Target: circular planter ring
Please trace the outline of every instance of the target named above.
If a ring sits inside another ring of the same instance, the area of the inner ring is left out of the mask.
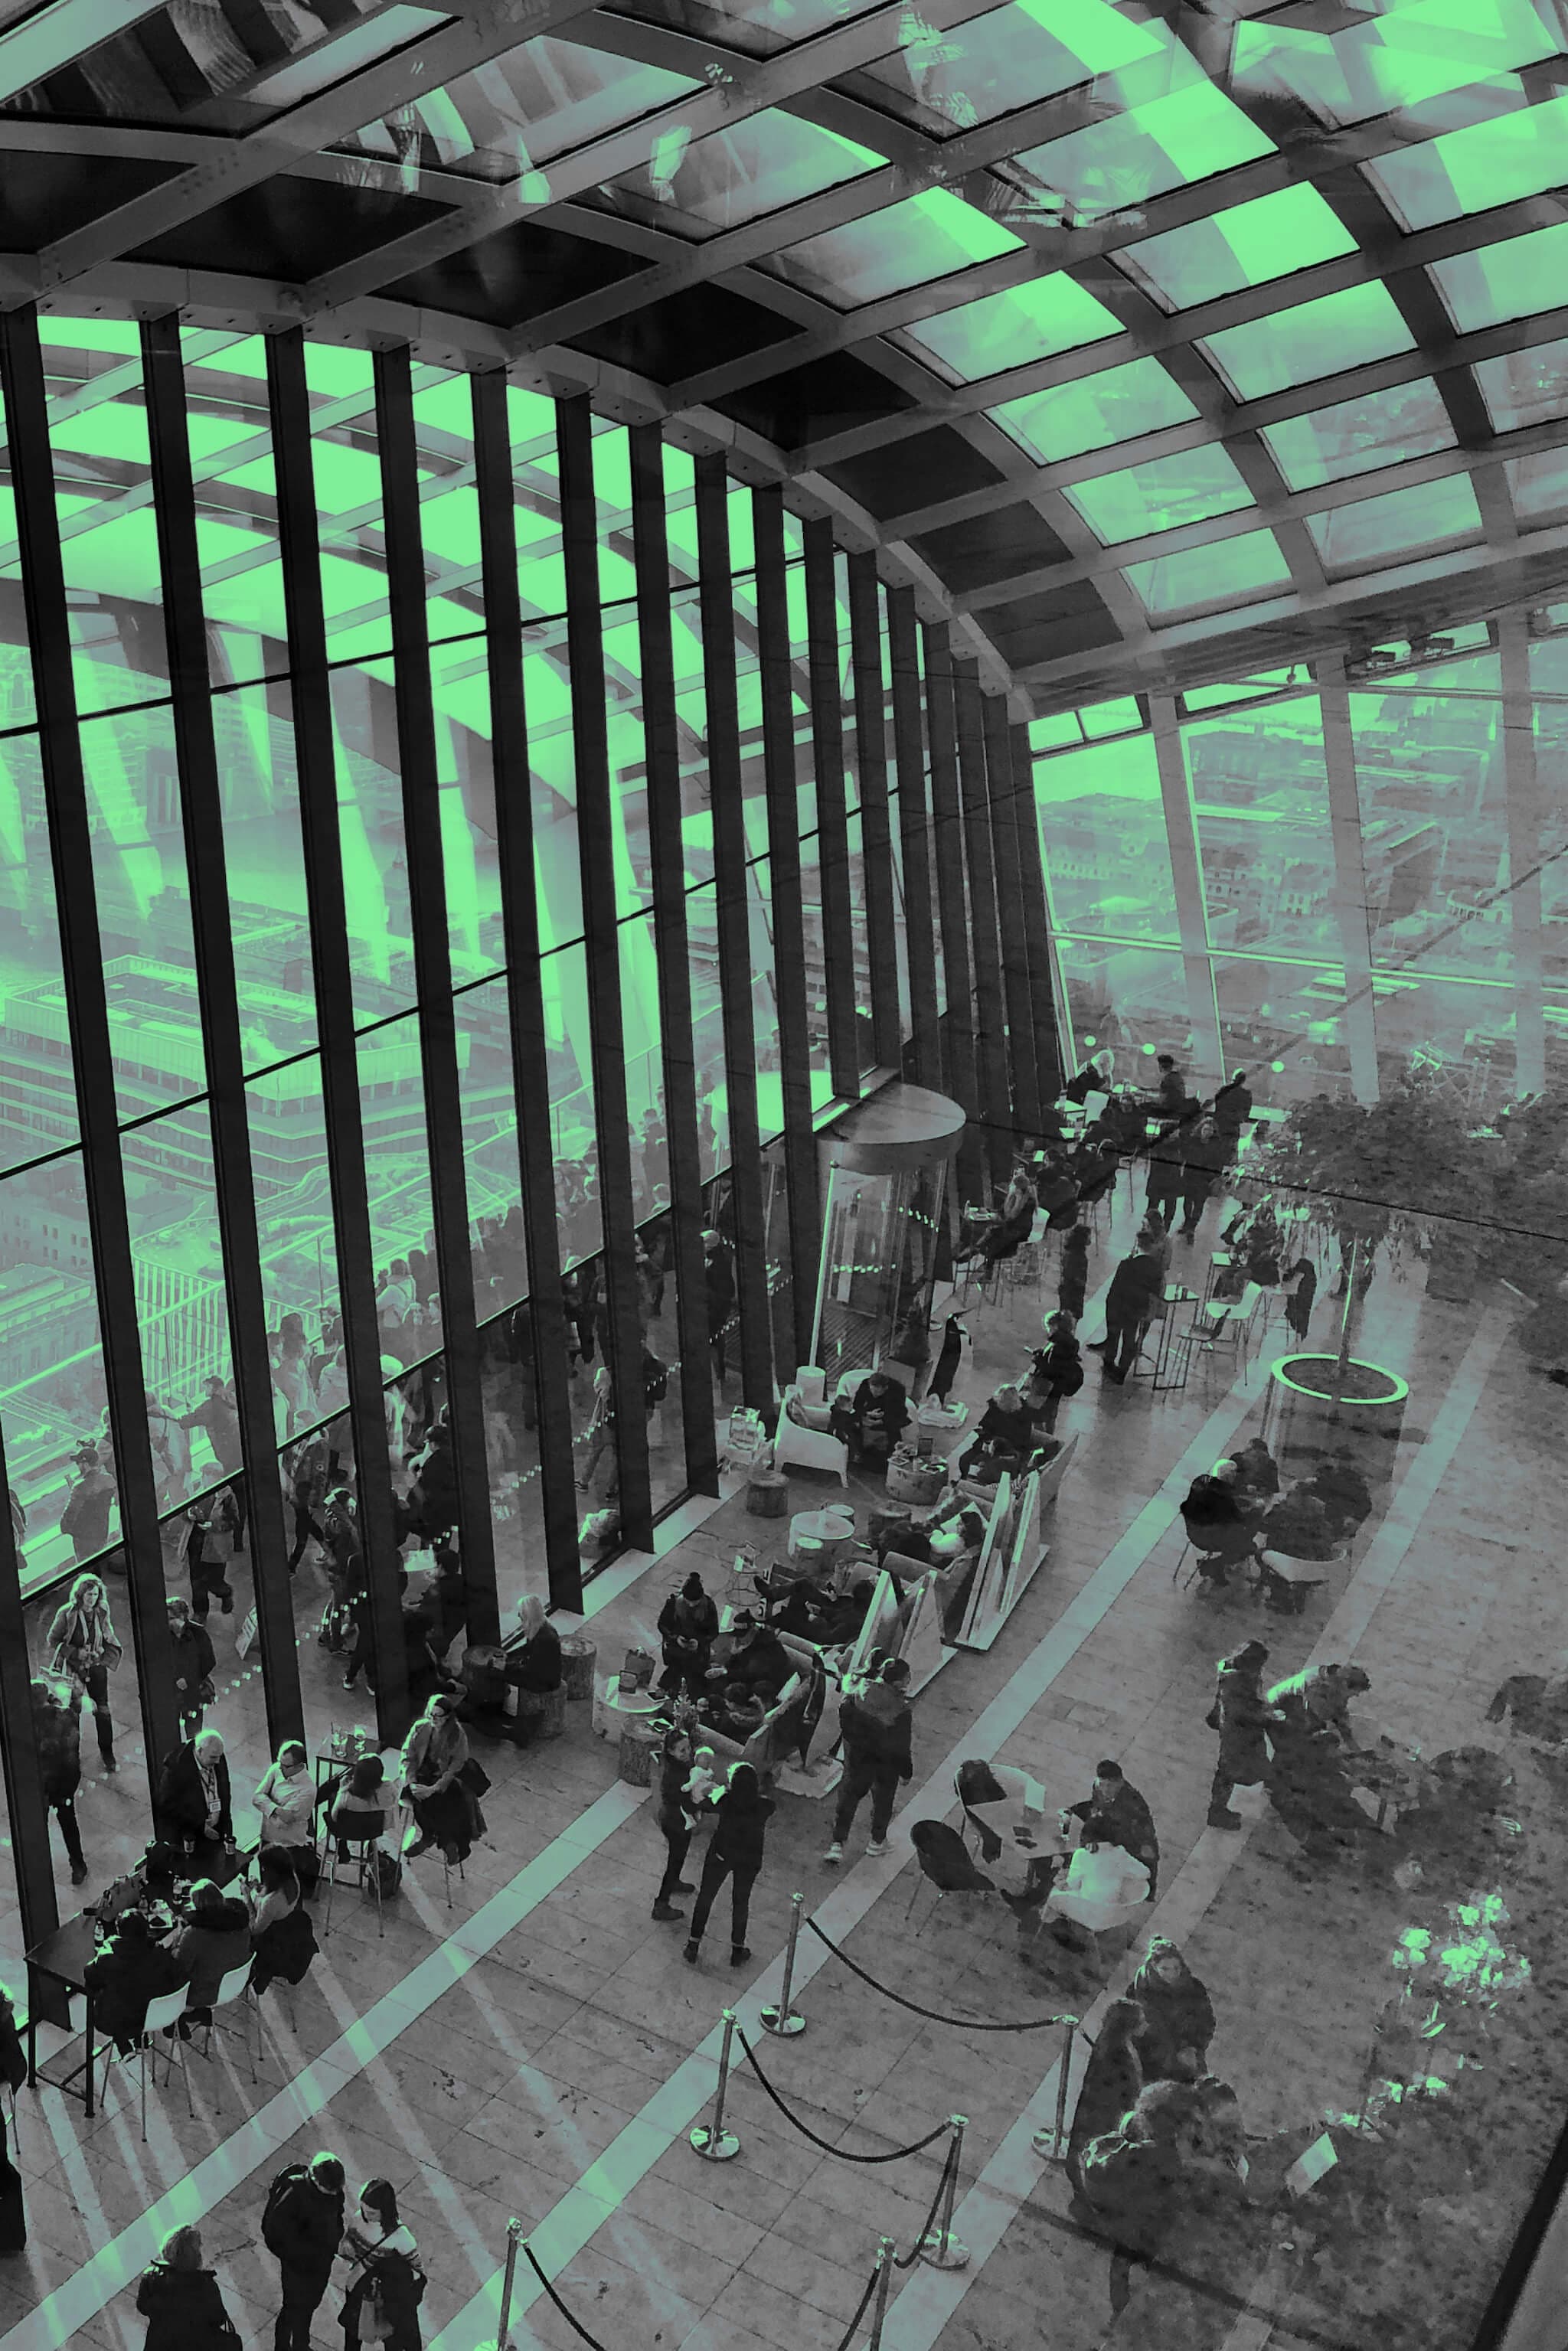
[[[1339,1358],[1331,1353],[1296,1353],[1278,1358],[1271,1366],[1264,1431],[1284,1475],[1302,1475],[1320,1455],[1348,1447],[1369,1480],[1385,1481],[1391,1476],[1409,1393],[1408,1384],[1398,1374],[1355,1357],[1347,1365],[1346,1392],[1335,1402],[1333,1393]]]

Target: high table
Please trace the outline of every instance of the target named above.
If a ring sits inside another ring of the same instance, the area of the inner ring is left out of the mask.
[[[47,2085],[84,2099],[86,2115],[90,2117],[95,2112],[94,2074],[96,2058],[94,1996],[86,1982],[86,1970],[97,1954],[97,1920],[84,1912],[63,1924],[26,1953],[28,1986],[27,2082],[30,2088],[37,2085],[37,2020],[40,2004],[37,1989],[44,1983],[58,1985],[68,1998],[78,1994],[85,1999],[85,2057],[64,2077]],[[76,2085],[85,2074],[85,2089]]]

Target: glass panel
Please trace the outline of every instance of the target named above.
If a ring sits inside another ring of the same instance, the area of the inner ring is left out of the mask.
[[[1568,99],[1556,98],[1459,128],[1416,147],[1393,152],[1361,165],[1404,227],[1412,230],[1494,207],[1554,187],[1561,183]]]
[[[1207,177],[1273,152],[1272,142],[1233,102],[1206,79],[1199,78],[1133,110],[1022,153],[1003,170],[1003,177],[1021,179],[1035,193],[1039,209],[1070,225],[1081,225],[1137,205],[1173,188]]]
[[[1429,377],[1264,427],[1261,434],[1289,489],[1300,491],[1455,444],[1456,436],[1435,383]]]
[[[1218,212],[1207,219],[1123,248],[1112,257],[1169,308],[1181,309],[1286,276],[1319,262],[1355,251],[1355,240],[1314,186],[1301,184]]]
[[[1436,695],[1406,684],[1385,693],[1354,692],[1350,699],[1360,799],[1369,926],[1375,962],[1403,965],[1418,955],[1427,968],[1507,974],[1510,947],[1506,808],[1497,661],[1489,656],[1467,668],[1478,691],[1469,695]]]
[[[370,351],[307,341],[304,353],[309,399],[322,589],[329,653],[337,661],[388,653],[391,638],[378,440],[375,425],[372,359]]]
[[[258,335],[221,343],[211,332],[182,329],[189,433],[196,493],[197,537],[213,685],[282,674],[287,667],[287,622],[277,521],[277,497],[267,395],[265,339]]]
[[[1340,937],[1334,906],[1335,873],[1321,711],[1315,695],[1187,726],[1183,733],[1197,837],[1210,942],[1216,947],[1241,948],[1263,945],[1297,953],[1339,954]]]
[[[901,340],[929,355],[956,381],[971,381],[1114,335],[1121,330],[1115,316],[1063,272],[1056,272],[946,311],[901,329]]]
[[[676,26],[710,42],[721,28],[724,41],[745,55],[761,56],[797,43],[831,25],[852,20],[867,11],[875,0],[722,0],[722,5],[710,5],[710,0],[634,0],[622,13]]]
[[[773,257],[769,266],[790,282],[800,285],[839,308],[853,308],[1019,249],[1023,241],[949,191],[930,190],[884,210],[792,246]]]
[[[1558,225],[1427,265],[1457,329],[1465,333],[1510,319],[1530,316],[1550,306],[1568,264],[1568,225]]]
[[[340,142],[340,149],[395,162],[409,174],[432,170],[502,184],[528,175],[540,164],[676,99],[695,86],[690,79],[660,68],[554,37],[532,39],[437,90],[419,97]],[[548,184],[522,193],[538,202],[548,201]]]
[[[747,869],[747,904],[751,942],[752,1002],[758,1074],[758,1112],[761,1139],[765,1143],[782,1133],[782,1092],[778,1073],[780,1067],[770,896],[770,861],[765,857],[754,860]]]
[[[78,708],[84,714],[155,697],[167,692],[168,659],[162,622],[161,570],[151,490],[151,457],[141,380],[139,329],[133,322],[93,322],[95,332],[45,313],[37,322],[49,400],[49,433],[66,586],[73,605],[73,673]]]
[[[1502,71],[1552,56],[1557,43],[1529,0],[1486,0],[1486,5],[1458,16],[1446,0],[1394,12],[1390,18],[1356,24],[1326,36],[1255,22],[1236,26],[1231,65],[1238,87],[1254,90],[1276,102],[1288,93],[1332,127],[1354,123],[1396,110],[1406,114],[1437,96],[1496,78]]]
[[[483,620],[477,493],[473,481],[472,406],[468,378],[455,375],[416,388],[413,402],[420,476],[420,523],[427,591],[426,627],[433,643],[473,634]],[[482,655],[483,644],[475,639],[475,651]]]
[[[383,1373],[391,1378],[400,1365],[421,1360],[441,1346],[440,1300],[419,1276],[418,1259],[422,1251],[434,1280],[434,1236],[421,1048],[416,1015],[410,1013],[359,1040],[358,1059],[372,1249],[375,1266]]]
[[[1476,363],[1473,371],[1480,386],[1494,428],[1500,433],[1553,418],[1568,410],[1568,342],[1567,339],[1536,346]]]
[[[315,1055],[251,1082],[246,1090],[264,1290],[269,1331],[276,1334],[272,1352],[275,1425],[280,1444],[299,1426],[308,1426],[347,1397],[339,1330],[340,1297],[320,1062]]]
[[[549,1077],[551,1132],[556,1158],[558,1217],[563,1264],[576,1264],[596,1254],[602,1248],[602,1230],[598,1192],[597,1149],[591,1080],[591,1055],[584,948],[579,944],[548,956],[541,968]]]
[[[708,883],[688,894],[686,912],[693,1002],[693,1024],[700,1168],[703,1181],[709,1181],[720,1165],[728,1164],[730,1154],[722,1007],[717,953],[716,884]]]
[[[1151,614],[1165,614],[1203,604],[1238,599],[1260,590],[1290,584],[1289,565],[1270,532],[1258,531],[1124,568],[1123,574]]]
[[[1480,531],[1480,518],[1469,476],[1458,475],[1307,517],[1307,526],[1327,569],[1375,564],[1393,554],[1417,550]]]
[[[1068,1022],[1075,1049],[1096,1056],[1103,1070],[1111,1054],[1118,1082],[1142,1082],[1141,1057],[1149,1051],[1186,1051],[1189,1023],[1185,968],[1180,956],[1173,950],[1064,937],[1058,942],[1058,959],[1067,999]]]
[[[522,1305],[490,1323],[483,1333],[482,1379],[492,1519],[500,1612],[504,1628],[514,1619],[518,1600],[528,1592],[548,1597],[543,1501],[538,1456],[537,1374],[528,1308]]]
[[[1430,978],[1423,973],[1375,979],[1374,1011],[1380,1086],[1386,1090],[1414,1074],[1441,1071],[1448,1075],[1448,1090],[1479,1123],[1503,1107],[1515,1091],[1514,1000],[1511,987]]]
[[[1034,762],[1034,785],[1053,925],[1071,931],[1107,932],[1135,939],[1177,940],[1179,928],[1154,741],[1150,736],[1136,741],[1067,752]]]
[[[821,893],[820,834],[813,831],[800,843],[810,1060],[815,1101],[819,1078],[826,1082],[826,1098],[831,1094],[828,1021],[828,982]]]
[[[1228,455],[1219,446],[1208,446],[1066,486],[1066,495],[1104,544],[1136,538],[1252,505],[1254,500]]]
[[[1382,282],[1372,281],[1198,340],[1197,346],[1239,400],[1250,400],[1415,347],[1414,340],[1391,296]]]
[[[1124,65],[1159,55],[1160,35],[1116,22],[1100,0],[1085,0],[1082,5],[1064,5],[1064,0],[1019,0],[1019,4],[995,9],[937,36],[909,39],[897,54],[863,69],[870,78],[915,98],[938,129],[972,127]]]
[[[237,1466],[237,1434],[226,1416],[193,1447],[185,1417],[202,1406],[206,1381],[229,1382],[232,1368],[209,1115],[205,1103],[192,1104],[137,1128],[121,1139],[141,1343],[160,1504],[168,1509],[221,1480],[222,1469]]]
[[[788,563],[785,575],[790,661],[790,709],[796,778],[799,831],[803,837],[814,832],[817,822],[815,758],[810,723],[810,648],[803,560]]]
[[[1218,956],[1213,965],[1224,1066],[1247,1069],[1255,1098],[1280,1102],[1308,1099],[1319,1093],[1345,1094],[1350,1092],[1350,1057],[1343,1033],[1343,969],[1328,965]]]
[[[531,776],[537,904],[541,942],[546,949],[582,936],[582,918],[576,811],[576,785],[568,659],[563,629],[555,629],[549,643],[524,653],[524,684]]]
[[[1505,469],[1515,512],[1522,518],[1537,518],[1558,515],[1568,506],[1568,452],[1553,450],[1507,462]]]
[[[506,979],[500,977],[463,991],[455,999],[464,1131],[464,1158],[471,1229],[471,1251],[477,1317],[482,1323],[509,1309],[528,1293],[528,1285]]]
[[[475,642],[433,645],[431,653],[448,937],[455,983],[459,985],[476,974],[499,967],[505,960],[497,860],[487,660],[483,638]]]
[[[329,680],[337,766],[339,820],[357,1024],[377,1020],[413,1003],[414,995],[412,931],[393,696],[391,686],[364,670],[337,669]]]
[[[0,1167],[75,1142],[79,1129],[67,1019],[52,860],[44,806],[41,759],[37,737],[23,734],[0,739]]]
[[[26,1512],[24,1571],[28,1583],[101,1554],[118,1527],[111,1447],[84,1464],[75,1455],[101,1436],[106,1395],[81,1157],[74,1152],[41,1169],[16,1174],[0,1184],[0,1292],[6,1343],[0,1364],[0,1414],[10,1486]]]
[[[672,597],[672,649],[681,783],[683,863],[687,885],[713,877],[713,831],[706,740],[707,726],[699,596],[695,587]]]
[[[641,1226],[668,1211],[669,1184],[656,956],[651,914],[622,923],[618,935],[622,1008],[624,1022],[629,1123],[632,1140],[632,1185],[636,1217]],[[685,1482],[678,1389],[677,1282],[664,1258],[669,1222],[665,1214],[662,1228],[645,1237],[640,1255],[639,1298],[644,1352],[644,1380],[625,1409],[642,1409],[647,1426],[653,1506],[658,1510],[677,1498]],[[662,1403],[650,1402],[647,1390],[663,1374],[667,1388]]]
[[[224,832],[244,1059],[249,1071],[312,1048],[317,1040],[316,1008],[311,972],[305,871],[290,689],[276,681],[214,696],[214,720],[224,796]]]
[[[1155,358],[1148,357],[1008,402],[988,413],[1040,463],[1049,463],[1188,420],[1198,412]]]
[[[1126,696],[1103,704],[1084,706],[1077,715],[1086,738],[1091,741],[1103,739],[1139,729],[1145,722],[1136,696]]]
[[[841,184],[885,163],[884,156],[798,117],[769,110],[692,143],[688,131],[674,130],[655,138],[648,162],[612,181],[604,193],[614,205],[666,230],[695,239],[706,238]]]

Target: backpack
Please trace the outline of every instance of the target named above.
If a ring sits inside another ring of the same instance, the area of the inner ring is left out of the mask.
[[[293,2241],[283,2221],[295,2190],[306,2180],[306,2167],[293,2164],[275,2177],[268,2189],[261,2222],[262,2240],[267,2250],[281,2259],[292,2249]]]
[[[383,1900],[400,1892],[402,1876],[402,1864],[397,1857],[383,1850],[378,1850],[374,1857],[375,1882],[380,1896]]]

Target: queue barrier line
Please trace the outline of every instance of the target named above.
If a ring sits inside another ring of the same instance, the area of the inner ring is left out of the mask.
[[[931,2010],[883,1985],[852,1959],[823,1932],[813,1918],[806,1918],[805,1924],[834,1956],[867,1984],[901,2006],[928,2021],[966,2031],[1003,2032],[1027,2032],[1061,2026],[1075,2032],[1081,2019],[1067,2013],[1053,2013],[1031,2020],[1017,2021],[998,2021],[956,2018]]]
[[[841,2159],[863,2165],[878,2165],[900,2160],[925,2150],[953,2127],[949,2117],[924,2137],[905,2147],[874,2154],[849,2150],[822,2137],[798,2118],[763,2073],[743,2030],[736,2027],[736,2034],[746,2059],[769,2099],[793,2127],[821,2151]]]

